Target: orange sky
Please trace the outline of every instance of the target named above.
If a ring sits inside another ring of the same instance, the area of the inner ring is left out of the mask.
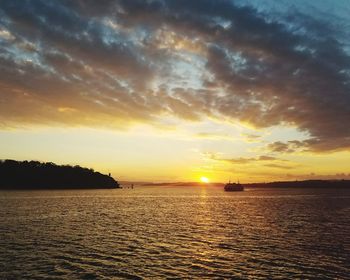
[[[349,18],[345,11],[350,8],[347,2],[324,1],[306,5],[296,0],[293,5],[288,1],[236,1],[158,1],[109,1],[103,6],[93,2],[78,1],[68,4],[64,2],[24,2],[20,5],[5,0],[0,7],[0,159],[7,159],[51,161],[61,164],[77,164],[113,174],[116,179],[142,181],[198,181],[203,176],[218,182],[239,179],[244,182],[326,178],[350,178],[350,148],[350,52],[347,28]]]

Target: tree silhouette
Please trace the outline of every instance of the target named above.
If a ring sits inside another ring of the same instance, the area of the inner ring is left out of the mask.
[[[84,168],[77,165],[76,166],[64,165],[57,165],[51,162],[44,163],[37,161],[21,161],[10,160],[6,160],[0,161],[0,189],[54,189],[91,188],[118,188],[119,184],[112,177],[96,172],[92,169]]]

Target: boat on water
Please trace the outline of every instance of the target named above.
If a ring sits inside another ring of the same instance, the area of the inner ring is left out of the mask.
[[[226,184],[224,188],[225,191],[242,191],[244,190],[244,186],[242,184],[238,183],[232,183],[230,182]]]

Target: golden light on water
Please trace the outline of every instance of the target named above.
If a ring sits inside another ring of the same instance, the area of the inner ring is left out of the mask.
[[[201,182],[204,183],[209,183],[209,179],[206,177],[202,176],[200,179]]]

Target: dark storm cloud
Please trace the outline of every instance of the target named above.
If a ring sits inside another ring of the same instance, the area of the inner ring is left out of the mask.
[[[128,1],[28,1],[0,1],[0,124],[6,126],[27,123],[64,123],[71,124],[125,126],[133,122],[157,122],[157,118],[164,114],[191,120],[199,120],[207,116],[240,120],[258,127],[268,127],[276,125],[292,125],[309,135],[309,140],[271,143],[268,148],[276,152],[291,152],[297,150],[325,151],[350,148],[350,126],[346,125],[350,118],[350,62],[349,47],[341,26],[295,11],[283,18],[271,17],[248,6],[238,6],[231,1],[215,0],[187,1],[183,0],[145,1],[138,0]],[[196,88],[182,82],[188,75],[179,73],[179,68],[193,67],[195,60],[203,64]],[[181,67],[177,65],[179,61],[186,63]]]

